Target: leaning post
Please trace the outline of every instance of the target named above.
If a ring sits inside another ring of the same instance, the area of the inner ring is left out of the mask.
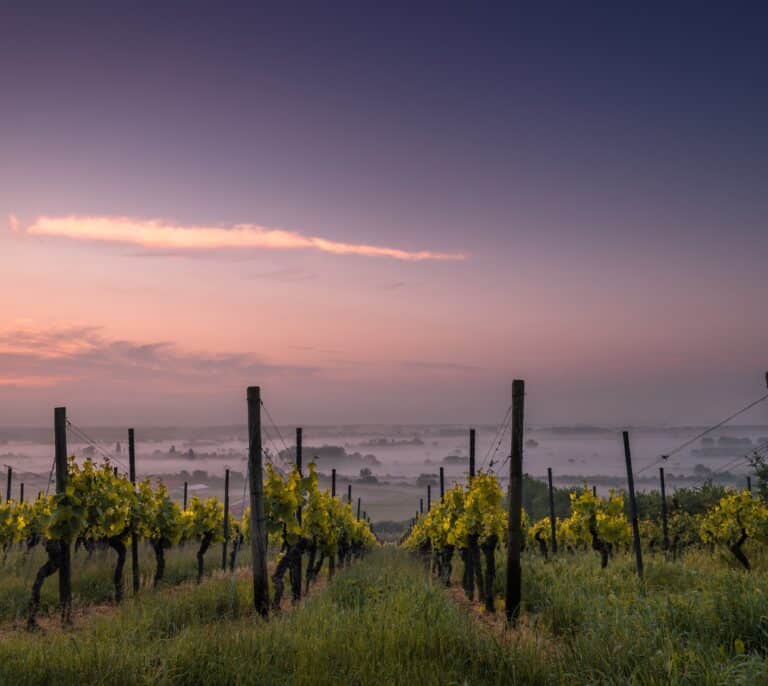
[[[623,439],[627,474],[630,505],[631,522],[632,526],[637,572],[639,578],[642,582],[643,576],[643,564],[637,507],[634,486],[634,480],[632,468],[630,444],[628,431],[623,431]]]

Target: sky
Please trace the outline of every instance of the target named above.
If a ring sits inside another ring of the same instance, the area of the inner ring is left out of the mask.
[[[245,387],[256,384],[279,423],[495,422],[504,416],[513,377],[527,380],[527,419],[531,424],[701,424],[718,419],[764,393],[768,353],[766,258],[768,254],[768,71],[765,5],[653,4],[595,7],[573,2],[524,8],[510,3],[281,3],[277,6],[177,2],[85,3],[5,3],[0,17],[0,425],[47,425],[55,405],[65,405],[79,424],[241,424],[245,418]],[[759,407],[744,420],[768,424],[768,410]]]

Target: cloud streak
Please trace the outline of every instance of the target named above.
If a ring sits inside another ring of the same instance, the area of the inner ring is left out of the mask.
[[[450,261],[467,259],[464,254],[424,250],[414,251],[391,247],[341,242],[282,229],[265,227],[253,224],[239,224],[228,228],[204,226],[178,225],[159,220],[108,216],[71,216],[62,217],[40,216],[26,230],[30,235],[66,238],[80,241],[110,243],[138,246],[153,251],[182,251],[197,252],[215,250],[314,250],[331,254],[386,258],[414,262],[431,260]]]
[[[108,338],[98,327],[70,325],[40,328],[30,325],[0,332],[0,387],[29,388],[73,384],[120,386],[176,391],[208,390],[228,384],[241,383],[248,378],[305,378],[316,373],[317,369],[309,366],[272,364],[263,361],[253,354],[237,353],[186,352],[169,342],[163,341],[144,343]]]

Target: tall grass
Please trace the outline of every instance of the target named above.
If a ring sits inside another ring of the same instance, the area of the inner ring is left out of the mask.
[[[0,622],[19,621],[25,619],[31,592],[31,587],[38,569],[46,561],[46,554],[40,545],[28,551],[17,547],[4,553],[0,558]],[[83,549],[72,553],[72,570],[73,602],[75,610],[92,605],[111,602],[114,596],[112,575],[117,555],[110,549],[98,549],[90,554]],[[165,551],[166,564],[163,585],[176,585],[196,579],[196,558],[197,544],[192,543]],[[139,555],[142,593],[150,593],[155,569],[155,557],[150,545],[140,545]],[[58,583],[55,575],[45,581],[41,599],[41,615],[56,614],[58,607]],[[221,567],[221,547],[215,544],[205,556],[205,570],[208,575]],[[128,597],[131,587],[131,556],[129,550],[124,571],[124,587]],[[249,546],[243,546],[238,553],[238,565],[250,564]]]
[[[630,555],[619,555],[605,571],[593,554],[564,555],[550,562],[528,555],[524,561],[524,609],[520,629],[505,632],[488,626],[431,579],[420,562],[397,550],[386,547],[340,573],[322,590],[291,611],[266,622],[252,613],[250,582],[215,576],[200,586],[188,584],[146,595],[102,616],[79,620],[72,631],[51,630],[46,636],[6,631],[0,642],[0,684],[290,684],[299,686],[341,684],[367,685],[510,684],[768,684],[768,592],[764,573],[748,575],[702,553],[678,564],[649,558],[645,588],[638,587]]]

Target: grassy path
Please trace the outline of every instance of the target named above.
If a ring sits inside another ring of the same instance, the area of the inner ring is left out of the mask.
[[[485,618],[454,589],[447,590],[432,582],[422,565],[405,553],[389,548],[377,551],[343,572],[295,609],[265,622],[252,614],[248,579],[213,578],[200,586],[186,585],[146,595],[106,614],[84,617],[72,631],[53,630],[41,636],[9,631],[0,637],[0,684],[185,684],[387,685],[428,686],[442,684],[687,684],[768,684],[768,667],[762,651],[762,631],[768,632],[768,596],[759,578],[727,572],[701,574],[685,568],[650,565],[648,597],[640,597],[627,580],[632,578],[629,563],[616,563],[607,575],[594,569],[593,560],[528,561],[525,590],[527,606],[520,630],[504,632],[502,623]],[[746,654],[734,653],[734,636],[746,642]]]
[[[137,603],[128,603],[106,617],[95,617],[71,631],[52,631],[40,637],[21,632],[4,636],[0,646],[0,684],[233,684],[437,684],[460,683],[506,684],[512,681],[512,661],[495,641],[481,634],[471,618],[430,582],[418,565],[401,553],[383,549],[338,576],[324,591],[308,599],[296,610],[265,622],[251,614],[247,580],[233,585],[226,579],[212,579],[202,586],[144,597]]]

